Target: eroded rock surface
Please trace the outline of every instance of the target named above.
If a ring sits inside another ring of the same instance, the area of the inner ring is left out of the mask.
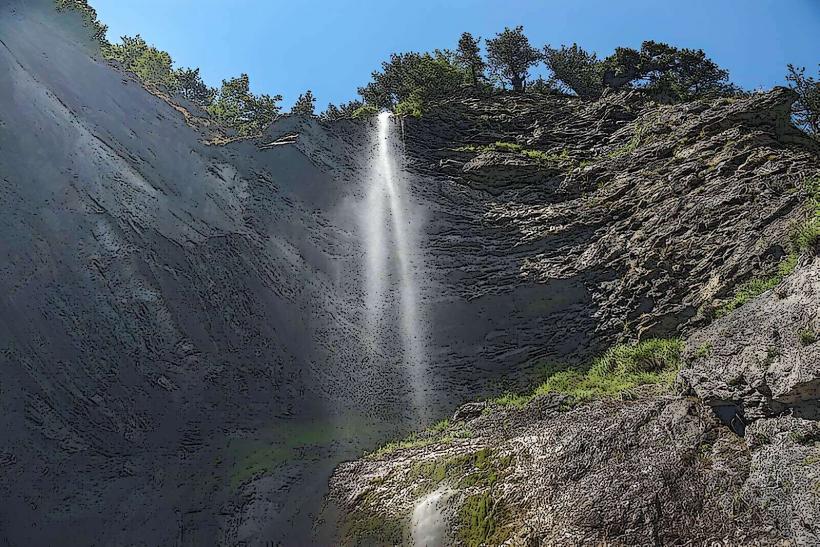
[[[790,417],[762,420],[750,426],[747,438],[739,437],[717,419],[709,406],[695,398],[644,394],[636,401],[601,401],[563,412],[542,399],[523,410],[500,409],[470,421],[457,423],[445,435],[458,434],[454,439],[341,465],[332,479],[332,493],[348,516],[343,531],[344,544],[380,544],[403,541],[411,531],[409,517],[419,499],[432,490],[447,489],[452,492],[442,511],[449,524],[448,545],[571,545],[594,544],[637,545],[708,544],[722,542],[734,545],[814,545],[820,538],[820,493],[820,449],[817,423]]]
[[[820,260],[811,254],[803,257],[795,272],[777,287],[710,326],[692,333],[687,342],[686,363],[672,392],[658,386],[644,386],[623,400],[602,400],[566,409],[573,401],[560,394],[540,395],[520,409],[493,402],[461,406],[443,431],[428,431],[410,442],[340,466],[331,480],[331,497],[344,514],[339,538],[343,544],[360,545],[404,542],[415,532],[409,516],[428,492],[449,492],[439,517],[448,521],[446,545],[660,545],[697,544],[804,546],[820,544],[820,435],[817,358],[816,342],[796,334],[813,327],[820,304],[817,289]]]
[[[797,271],[777,286],[725,317],[693,335],[688,342],[689,366],[680,373],[682,380],[693,394],[715,406],[735,405],[743,411],[748,420],[790,412],[796,416],[820,420],[820,294],[820,257],[806,255]]]

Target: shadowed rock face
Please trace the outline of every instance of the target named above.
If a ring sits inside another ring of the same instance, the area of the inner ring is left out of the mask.
[[[0,537],[12,545],[87,544],[193,545],[307,541],[333,466],[410,426],[408,383],[392,324],[387,323],[377,352],[364,326],[362,218],[375,127],[365,123],[283,119],[260,141],[208,147],[179,110],[141,87],[134,79],[97,60],[76,16],[54,13],[48,0],[13,0],[0,7],[0,358],[0,496]],[[403,126],[409,191],[419,215],[409,219],[420,233],[420,311],[425,324],[430,416],[441,415],[477,394],[525,382],[535,361],[577,362],[630,332],[673,333],[691,323],[699,307],[725,295],[735,282],[772,266],[783,252],[789,224],[800,212],[796,183],[817,161],[786,123],[789,94],[779,91],[731,103],[655,107],[622,95],[593,104],[558,97],[502,97],[451,101],[421,120],[409,120]],[[518,150],[461,149],[509,141],[547,154],[531,157]]]
[[[332,466],[408,426],[410,393],[390,324],[379,352],[373,355],[364,327],[361,222],[373,127],[346,122],[322,127],[314,121],[286,119],[275,126],[262,144],[299,132],[296,144],[260,148],[249,142],[207,147],[178,111],[145,90],[132,78],[97,60],[75,16],[54,13],[48,1],[9,3],[0,8],[0,184],[0,255],[0,353],[2,357],[0,475],[0,536],[11,544],[54,545],[69,536],[74,544],[202,544],[308,539]],[[429,330],[430,414],[436,416],[483,388],[487,382],[525,362],[543,334],[544,316],[588,302],[584,286],[575,280],[559,280],[553,285],[530,283],[470,299],[461,291],[464,286],[493,283],[494,273],[465,265],[455,240],[440,248],[430,248],[421,296]],[[452,207],[438,226],[457,239],[459,232],[481,222]],[[574,350],[584,346],[582,333],[564,344]]]

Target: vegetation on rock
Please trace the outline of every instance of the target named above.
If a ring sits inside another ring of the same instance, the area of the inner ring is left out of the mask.
[[[820,80],[805,75],[805,67],[799,67],[789,64],[787,68],[788,72],[786,79],[792,89],[798,94],[798,98],[793,107],[793,116],[795,123],[809,134],[820,139]]]
[[[639,386],[650,384],[671,385],[681,365],[682,341],[677,339],[651,339],[634,344],[623,344],[615,346],[594,362],[586,373],[571,369],[555,373],[528,394],[506,394],[491,401],[501,406],[523,407],[536,397],[553,393],[567,395],[572,405],[603,397],[623,397]]]
[[[532,47],[521,26],[512,29],[506,28],[492,39],[487,40],[487,62],[490,73],[502,85],[509,83],[515,92],[525,92],[527,81],[529,75],[529,70],[541,60],[541,54],[536,48]]]
[[[277,95],[272,97],[266,94],[258,95],[251,92],[249,86],[249,78],[247,74],[242,74],[238,77],[224,80],[213,102],[207,109],[211,116],[220,123],[235,130],[239,136],[252,136],[260,133],[279,115],[280,109],[278,102],[282,100],[282,95]]]
[[[304,94],[300,94],[296,101],[291,109],[291,114],[301,115],[311,117],[315,115],[315,106],[316,100],[311,90],[307,90]]]

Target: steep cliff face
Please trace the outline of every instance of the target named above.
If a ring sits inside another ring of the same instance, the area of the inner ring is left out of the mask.
[[[259,140],[208,146],[211,135],[186,123],[190,113],[145,90],[134,78],[100,61],[77,16],[56,13],[48,0],[11,0],[0,7],[0,317],[0,495],[0,537],[11,545],[96,544],[204,545],[309,540],[333,466],[416,424],[403,354],[389,322],[378,345],[367,331],[364,275],[366,192],[374,155],[375,124],[349,121],[327,124],[300,118],[281,119]],[[818,171],[816,151],[788,125],[789,92],[778,90],[735,101],[659,107],[625,94],[588,104],[568,97],[499,97],[451,100],[421,119],[403,121],[405,183],[413,213],[406,228],[418,231],[419,319],[423,324],[428,417],[443,416],[470,397],[526,384],[538,362],[577,363],[626,336],[687,332],[740,281],[772,269],[788,251],[788,229],[803,213],[803,180]],[[385,270],[386,283],[395,286],[396,265]],[[384,307],[397,305],[396,291],[388,290]]]

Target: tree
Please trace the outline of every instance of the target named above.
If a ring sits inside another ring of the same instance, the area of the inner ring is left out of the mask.
[[[106,48],[105,55],[108,59],[117,61],[122,64],[124,69],[134,73],[145,83],[157,86],[164,86],[171,90],[175,89],[176,83],[175,73],[172,69],[173,61],[168,53],[147,44],[139,34],[133,37],[123,36],[120,44],[112,44]]]
[[[167,52],[151,47],[134,62],[131,70],[145,83],[157,86],[163,86],[171,90],[175,89],[176,85],[174,74],[172,71],[172,60],[170,56]]]
[[[515,92],[524,92],[526,88],[526,81],[529,75],[529,69],[541,59],[541,55],[539,51],[531,46],[529,41],[523,32],[523,27],[519,26],[513,29],[506,28],[494,38],[486,41],[488,63],[489,69],[494,76],[501,81],[510,83]]]
[[[574,43],[569,47],[562,45],[560,49],[555,49],[547,45],[544,49],[544,61],[553,74],[553,79],[559,82],[583,99],[594,99],[600,97],[603,91],[603,64],[597,57],[595,53],[589,53]]]
[[[87,0],[55,0],[57,11],[71,10],[77,12],[82,16],[84,24],[91,29],[91,37],[98,42],[104,51],[109,45],[106,36],[108,27],[100,22],[97,17],[97,13],[95,9],[89,5]]]
[[[793,64],[787,65],[788,73],[786,79],[790,87],[799,95],[793,106],[793,118],[796,125],[800,127],[813,137],[820,138],[820,82],[813,77],[805,75],[805,67],[796,68]]]
[[[347,118],[351,118],[355,112],[365,105],[363,102],[358,100],[354,100],[341,104],[338,107],[330,103],[325,111],[320,116],[321,119],[331,121]]]
[[[400,102],[409,101],[420,106],[438,98],[451,95],[459,90],[464,79],[463,73],[453,62],[453,53],[446,50],[436,50],[432,54],[411,52],[391,55],[390,60],[382,63],[382,70],[373,72],[371,82],[358,90],[365,103],[380,108],[394,109]]]
[[[175,91],[187,100],[192,102],[201,106],[209,106],[213,101],[216,94],[216,90],[208,86],[202,81],[199,68],[194,69],[186,68],[187,69],[179,68],[174,73],[174,77],[176,85]]]
[[[233,129],[241,136],[250,136],[259,134],[278,116],[280,109],[278,102],[282,100],[282,95],[277,95],[272,97],[266,94],[258,95],[253,94],[249,88],[249,78],[247,74],[242,74],[238,77],[222,81],[222,85],[213,103],[207,109],[214,119],[225,126]]]
[[[111,45],[107,52],[107,57],[111,60],[115,60],[122,64],[126,70],[131,70],[134,65],[139,58],[148,51],[149,46],[138,33],[135,37],[121,36],[121,43]]]
[[[315,116],[315,104],[316,100],[311,90],[307,90],[304,94],[299,95],[299,96],[291,109],[291,114],[301,115],[311,117]]]
[[[664,102],[673,102],[737,94],[740,90],[728,81],[728,72],[706,56],[703,50],[681,49],[662,43],[651,41],[644,41],[639,52],[630,48],[617,48],[614,54],[604,60],[603,84],[608,87],[617,89],[627,86],[643,89],[655,99]]]
[[[470,82],[473,87],[478,87],[479,82],[484,79],[484,72],[486,68],[486,64],[483,59],[480,52],[479,43],[481,39],[476,40],[469,32],[464,32],[459,39],[458,46],[456,53],[456,60],[460,66],[466,70],[470,78]]]

